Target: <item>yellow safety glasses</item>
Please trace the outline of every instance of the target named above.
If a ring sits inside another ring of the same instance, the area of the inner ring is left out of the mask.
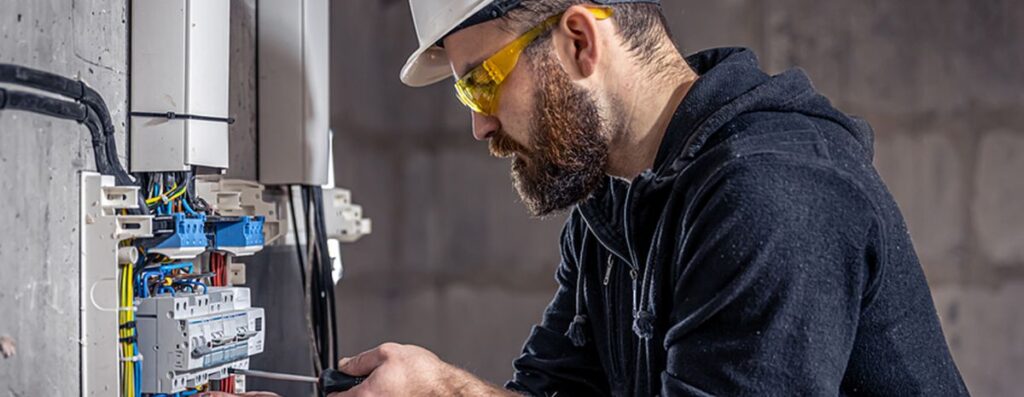
[[[475,112],[487,115],[494,115],[497,111],[501,85],[507,77],[514,69],[522,52],[543,33],[558,23],[563,14],[558,14],[547,19],[539,25],[533,28],[497,52],[482,63],[468,72],[456,82],[455,86],[458,98],[466,106]],[[608,19],[612,14],[612,9],[608,7],[587,7],[598,20]]]

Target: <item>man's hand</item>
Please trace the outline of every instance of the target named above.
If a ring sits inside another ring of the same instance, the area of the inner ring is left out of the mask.
[[[442,361],[432,352],[417,346],[387,343],[351,358],[343,358],[339,363],[339,371],[355,376],[369,376],[364,382],[347,392],[331,394],[327,397],[405,396],[512,396],[513,394],[488,384],[468,373]]]

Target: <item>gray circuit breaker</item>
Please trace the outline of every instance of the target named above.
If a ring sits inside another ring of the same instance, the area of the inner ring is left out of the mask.
[[[206,294],[179,294],[175,296],[167,295],[141,299],[136,320],[139,334],[139,348],[143,357],[143,370],[142,393],[172,394],[205,384],[211,380],[228,378],[230,368],[248,369],[248,358],[263,351],[265,337],[263,308],[251,308],[248,289],[236,287],[210,287]]]

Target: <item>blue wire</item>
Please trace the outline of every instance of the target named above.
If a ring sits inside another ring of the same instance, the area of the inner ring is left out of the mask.
[[[193,210],[189,204],[187,199],[183,199],[182,201],[184,208],[189,215],[193,216],[197,216],[199,214]]]
[[[160,266],[159,269],[163,276],[166,276],[166,274],[174,270],[187,269],[190,274],[193,270],[194,266],[192,262],[180,262],[182,263],[169,264]]]
[[[143,298],[149,297],[148,289],[147,286],[147,282],[151,275],[155,275],[160,277],[162,279],[165,277],[163,272],[157,271],[146,271],[142,273],[141,288],[143,292]]]
[[[135,373],[136,371],[135,380],[135,397],[141,397],[141,390],[142,368],[142,361],[135,361]],[[139,355],[138,347],[138,343],[134,341],[133,345],[134,355]]]
[[[187,284],[193,286],[193,293],[194,291],[194,286],[201,286],[203,289],[203,294],[207,293],[207,287],[204,283],[197,281],[184,281],[181,283]]]

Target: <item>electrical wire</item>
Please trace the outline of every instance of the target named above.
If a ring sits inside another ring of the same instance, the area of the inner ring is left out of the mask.
[[[122,367],[120,371],[122,381],[121,390],[123,396],[141,397],[141,364],[138,346],[136,320],[134,308],[134,264],[129,263],[121,266],[119,293],[119,305],[120,309],[118,313],[119,321],[118,333],[121,352]]]
[[[327,236],[324,215],[323,190],[317,186],[302,186],[300,190],[302,198],[302,205],[305,218],[305,227],[307,250],[308,254],[305,258],[309,266],[306,295],[309,308],[309,320],[313,338],[313,345],[317,358],[314,362],[314,368],[330,368],[337,359],[339,342],[338,335],[334,286],[332,274],[332,263],[327,244]],[[298,258],[303,259],[300,252]],[[301,249],[297,244],[297,251]]]
[[[301,282],[304,293],[307,290],[306,281],[305,260],[302,252],[299,234],[298,220],[295,204],[295,196],[292,186],[286,187],[288,194],[288,201],[290,212],[291,221],[293,226],[293,234],[295,241],[296,251]]]
[[[82,81],[70,79],[55,74],[18,65],[0,63],[0,83],[8,83],[28,87],[69,98],[84,105],[88,108],[87,117],[77,121],[87,125],[92,135],[97,172],[114,176],[120,185],[134,185],[135,183],[121,164],[116,152],[115,128],[111,119],[109,109],[101,95]]]

